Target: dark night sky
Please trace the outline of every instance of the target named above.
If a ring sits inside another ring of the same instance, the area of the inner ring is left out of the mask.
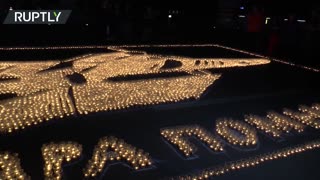
[[[290,0],[197,0],[193,1],[187,0],[109,0],[111,8],[103,8],[102,2],[107,0],[0,0],[0,21],[4,21],[10,6],[14,9],[73,9],[72,13],[67,25],[61,26],[25,26],[25,33],[30,32],[27,36],[20,33],[21,26],[10,26],[0,25],[0,33],[1,39],[6,42],[16,42],[20,40],[28,41],[28,38],[33,40],[37,39],[41,40],[54,39],[59,43],[65,37],[78,39],[79,36],[86,37],[93,39],[102,39],[106,37],[106,24],[110,25],[111,29],[115,36],[122,37],[124,33],[120,32],[124,30],[132,32],[131,37],[139,37],[136,39],[140,39],[138,34],[144,31],[144,27],[152,26],[152,36],[163,40],[165,34],[175,31],[180,33],[184,31],[185,35],[181,35],[181,39],[187,39],[191,36],[200,35],[207,39],[207,35],[212,33],[212,27],[215,25],[219,26],[218,22],[226,22],[220,20],[228,16],[237,17],[238,13],[246,14],[249,8],[253,4],[257,4],[264,9],[267,16],[287,17],[291,13],[297,14],[298,18],[309,18],[312,10],[319,9],[319,2],[315,3],[310,0],[298,1]],[[151,13],[153,16],[152,21],[144,17],[149,7],[153,7]],[[237,23],[235,19],[226,23],[230,29],[234,28]],[[168,20],[168,14],[173,11],[179,11],[179,15],[175,14],[171,21]],[[120,13],[115,16],[115,6],[120,6]],[[126,11],[125,5],[129,3],[130,11]],[[242,5],[245,6],[244,12],[239,12]],[[84,25],[90,24],[89,28]],[[224,14],[225,11],[229,12]],[[119,35],[114,34],[119,33]]]
[[[318,2],[314,2],[310,0],[298,1],[280,0],[282,1],[276,0],[199,0],[195,1],[173,0],[133,0],[135,1],[129,0],[117,0],[113,2],[124,2],[126,1],[132,3],[143,5],[151,5],[159,7],[183,8],[192,9],[209,9],[212,5],[210,4],[226,3],[230,2],[234,4],[249,2],[257,3],[263,6],[267,6],[272,7],[276,9],[303,9],[311,7],[315,4],[319,4]],[[69,7],[74,7],[80,4],[87,4],[93,8],[98,6],[102,0],[1,0],[0,5],[3,9],[11,5],[19,7],[29,7],[31,8],[37,6],[41,6],[44,8],[66,7],[71,8]]]
[[[166,11],[171,9],[184,11],[186,14],[201,15],[213,14],[218,11],[225,7],[225,4],[229,4],[229,6],[237,7],[241,5],[249,6],[253,4],[257,4],[265,9],[268,14],[283,15],[290,13],[302,14],[306,15],[313,9],[318,9],[320,3],[309,0],[300,1],[278,0],[198,0],[194,1],[176,0],[108,0],[0,0],[0,10],[7,11],[11,5],[15,9],[35,9],[39,8],[44,9],[70,9],[84,11],[94,12],[101,8],[104,1],[106,1],[124,4],[127,2],[130,4],[131,8],[139,12],[146,7],[151,6],[155,9]]]

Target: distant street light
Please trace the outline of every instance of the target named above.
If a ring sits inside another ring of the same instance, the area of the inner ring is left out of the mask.
[[[306,20],[300,19],[298,20],[297,21],[297,22],[304,23],[306,22]]]
[[[265,24],[268,24],[268,21],[272,18],[268,17],[265,19]]]

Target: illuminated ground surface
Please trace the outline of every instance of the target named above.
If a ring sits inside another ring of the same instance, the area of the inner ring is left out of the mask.
[[[114,136],[125,140],[125,142],[149,153],[153,162],[152,168],[135,171],[122,164],[113,165],[98,176],[102,179],[139,179],[164,178],[196,174],[204,169],[213,167],[232,161],[272,152],[319,139],[320,131],[307,126],[303,133],[291,133],[283,136],[282,140],[275,140],[258,131],[259,144],[253,148],[233,148],[225,145],[225,153],[214,153],[196,140],[190,141],[199,147],[194,157],[186,158],[160,135],[160,129],[175,126],[197,124],[213,133],[217,118],[231,118],[244,121],[244,115],[251,114],[264,116],[271,110],[281,113],[283,108],[289,108],[296,111],[299,105],[304,104],[309,106],[314,103],[320,103],[319,86],[320,78],[319,73],[274,62],[269,63],[267,60],[236,52],[214,47],[178,48],[128,48],[132,50],[142,50],[148,53],[161,55],[145,59],[145,55],[97,49],[85,50],[48,50],[4,51],[0,52],[2,63],[0,75],[12,80],[2,79],[0,84],[2,109],[1,122],[0,150],[19,154],[23,170],[34,179],[43,179],[43,171],[44,163],[41,152],[42,145],[52,142],[73,141],[82,145],[82,155],[73,163],[64,167],[63,178],[68,179],[82,179],[83,171],[92,155],[95,146],[103,136]],[[313,150],[279,160],[273,161],[213,178],[219,179],[320,179],[316,164],[320,161],[320,150]],[[34,118],[25,116],[21,111],[26,105],[22,103],[24,97],[33,97],[24,101],[31,102],[33,109],[24,112],[31,114],[37,109],[42,109],[41,104],[46,103],[48,97],[58,97],[59,94],[66,98],[66,111],[57,109],[51,113],[38,113]],[[71,58],[89,53],[96,55],[69,60]],[[68,59],[69,63],[58,64],[60,59]],[[38,65],[31,64],[38,60],[43,60]],[[111,56],[117,56],[116,60],[109,60]],[[37,118],[49,119],[46,123]],[[10,120],[10,126],[2,122]],[[92,57],[100,57],[94,61]],[[64,118],[58,118],[61,114]]]

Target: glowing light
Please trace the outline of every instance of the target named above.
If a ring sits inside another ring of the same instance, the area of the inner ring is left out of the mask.
[[[171,57],[137,55],[124,58],[120,61],[116,59],[106,61],[100,64],[91,71],[83,73],[87,80],[86,84],[72,87],[76,102],[76,107],[80,114],[85,114],[92,112],[115,110],[127,108],[137,105],[150,105],[168,102],[176,102],[193,98],[198,99],[207,87],[219,79],[221,75],[208,73],[202,70],[213,68],[241,67],[259,65],[269,63],[270,61],[263,59],[244,60],[234,59],[198,59],[179,57]],[[131,76],[153,74],[169,73],[172,72],[187,72],[189,76],[174,78],[159,78],[143,80],[139,80],[126,82],[116,82],[108,81],[108,79],[116,77],[124,78],[127,76]],[[167,69],[162,68],[166,63],[168,59],[173,59],[177,62],[181,63],[181,66]],[[201,70],[200,73],[195,73],[194,70]],[[88,59],[85,63],[93,64]],[[189,88],[189,84],[193,84],[193,88]]]
[[[169,19],[173,17],[172,16],[170,13],[168,16]]]
[[[247,16],[243,15],[240,15],[237,17],[241,18],[245,18]]]
[[[14,98],[12,100],[4,102],[0,105],[0,118],[1,116],[0,125],[0,132],[6,133],[8,132],[12,132],[16,130],[22,129],[50,120],[54,118],[62,118],[74,114],[75,112],[72,102],[68,94],[68,88],[60,88],[53,91],[42,92],[31,95],[26,97],[22,97]]]
[[[272,112],[267,113],[267,118],[271,121],[272,121],[274,125],[275,125],[277,129],[282,131],[288,133],[293,129],[298,132],[300,133],[304,131],[305,127],[303,124],[298,121],[295,120],[283,115],[279,114],[275,112],[271,111]]]
[[[219,119],[221,120],[217,120],[216,127],[216,132],[225,139],[231,144],[233,145],[246,146],[252,146],[257,144],[258,143],[258,139],[257,134],[255,129],[247,124],[243,122],[239,121],[235,121],[231,119]],[[234,133],[236,131],[239,133]],[[237,134],[242,134],[240,135]]]
[[[258,166],[260,164],[279,159],[287,158],[294,155],[320,148],[320,140],[316,140],[318,141],[315,141],[296,146],[295,147],[287,148],[271,153],[264,154],[253,157],[247,159],[243,159],[238,161],[227,163],[224,165],[219,166],[200,171],[199,173],[182,176],[181,176],[174,178],[169,178],[172,179],[186,179],[199,180],[206,179],[210,178],[210,179],[216,176],[220,176],[231,172],[238,171],[245,168],[254,167]]]
[[[300,112],[295,112],[291,110],[287,109],[284,109],[283,114],[284,114],[295,120],[296,120],[304,124],[312,127],[316,129],[319,129],[320,127],[320,122],[319,117],[320,119],[320,113],[319,106],[320,105],[316,104],[311,107],[305,106],[300,106],[299,109]]]
[[[273,58],[259,54],[246,51],[221,45],[217,44],[203,44],[199,45],[189,44],[176,44],[172,45],[131,45],[111,46],[62,46],[54,47],[50,46],[46,47],[22,47],[4,48],[0,48],[0,50],[4,51],[21,50],[53,50],[62,49],[60,50],[67,49],[120,49],[134,47],[132,48],[147,47],[213,47],[222,48],[242,53],[247,54],[258,57],[263,58],[271,59],[273,61],[291,66],[292,66],[312,71],[316,72],[320,72],[320,70],[315,68],[310,67],[297,64],[287,61],[274,58]]]
[[[0,94],[10,93],[19,96],[3,101],[0,105],[0,132],[8,133],[42,123],[55,118],[59,119],[77,113],[84,114],[102,111],[108,111],[129,108],[133,106],[142,106],[151,105],[169,102],[176,102],[189,99],[198,99],[205,90],[213,83],[220,78],[221,74],[212,74],[204,70],[218,68],[243,67],[261,65],[271,63],[266,59],[237,59],[207,58],[197,59],[184,57],[151,55],[145,53],[134,55],[130,52],[118,50],[119,52],[94,55],[88,55],[71,59],[68,62],[74,61],[72,66],[59,69],[53,68],[60,63],[56,61],[40,62],[6,62],[0,63],[0,78],[7,80],[0,83]],[[122,79],[133,76],[160,75],[163,73],[176,73],[179,72],[187,74],[181,77],[142,79],[126,81],[112,81],[111,78],[118,78]],[[80,73],[85,79],[87,83],[81,84],[77,84],[68,80],[66,77],[74,73]],[[169,61],[173,61],[179,65],[175,67],[166,67]]]
[[[265,24],[268,24],[268,21],[272,18],[268,17],[265,19]]]
[[[169,142],[177,146],[182,153],[187,157],[191,155],[196,151],[196,147],[187,140],[187,137],[194,136],[196,137],[203,142],[211,149],[218,152],[223,151],[223,149],[222,145],[215,136],[206,130],[196,125],[191,125],[193,126],[181,126],[169,128],[162,129],[161,131],[161,135],[166,138]]]
[[[92,159],[89,162],[84,170],[85,177],[94,177],[98,175],[105,167],[107,163],[114,161],[119,161],[123,160],[136,170],[150,166],[152,163],[151,159],[148,153],[143,152],[143,150],[134,147],[126,143],[122,140],[114,137],[105,137],[101,138],[95,148]]]
[[[255,126],[259,129],[267,133],[268,134],[272,135],[274,137],[280,137],[281,133],[281,131],[280,131],[276,128],[274,124],[269,122],[264,118],[259,117],[259,116],[250,115],[245,117],[245,121],[251,125]]]
[[[3,152],[5,153],[0,153],[0,179],[5,180],[28,180],[32,179],[27,175],[21,167],[20,159],[19,159],[17,154],[12,154],[8,152]]]
[[[65,76],[73,73],[71,69],[66,69],[54,71],[40,72],[58,64],[58,62],[50,61],[52,62],[7,62],[1,63],[5,67],[10,67],[1,72],[0,75],[2,77],[14,77],[18,78],[18,81],[6,81],[0,83],[0,94],[11,93],[17,93],[18,96],[24,96],[33,94],[39,92],[43,91],[52,90],[61,87],[69,87],[72,85],[68,81],[64,80]]]
[[[76,143],[70,142],[66,142],[68,143],[64,143],[54,144],[52,143],[43,145],[42,150],[42,154],[45,162],[44,169],[44,173],[45,179],[50,180],[58,180],[62,179],[62,164],[65,162],[69,162],[74,159],[80,157],[82,150],[82,146]]]
[[[307,20],[299,19],[296,21],[300,23],[305,23],[306,21]]]
[[[125,48],[139,48],[158,47],[201,47],[211,47],[222,48],[224,49],[242,53],[254,56],[260,58],[270,59],[272,61],[283,64],[287,65],[304,69],[310,71],[316,72],[320,72],[320,69],[318,69],[301,65],[297,64],[287,61],[274,58],[273,58],[259,54],[246,51],[238,49],[225,46],[216,44],[203,44],[199,45],[185,44],[176,44],[174,45],[130,45],[116,46],[106,47],[109,49],[115,49],[122,50],[126,51]],[[1,47],[0,49],[1,51]]]

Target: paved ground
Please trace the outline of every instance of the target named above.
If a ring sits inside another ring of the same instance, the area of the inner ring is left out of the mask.
[[[259,132],[259,144],[255,149],[237,148],[227,145],[224,153],[213,153],[202,144],[194,139],[190,140],[199,148],[194,158],[187,159],[163,138],[160,134],[160,128],[197,124],[214,133],[214,126],[218,118],[228,117],[242,121],[245,114],[254,114],[265,116],[268,111],[273,110],[280,113],[284,107],[296,110],[300,104],[310,105],[314,103],[320,103],[319,84],[320,77],[318,73],[273,62],[269,64],[253,67],[218,69],[210,69],[210,73],[222,73],[221,78],[208,88],[199,100],[190,100],[181,102],[134,108],[110,112],[100,112],[87,115],[76,114],[62,120],[56,120],[10,134],[1,134],[0,139],[0,151],[8,151],[19,154],[22,168],[34,179],[43,179],[43,161],[41,153],[42,145],[49,142],[74,141],[83,145],[83,151],[80,159],[71,164],[64,166],[64,179],[83,179],[82,170],[90,159],[94,148],[100,138],[106,136],[115,136],[149,153],[153,160],[154,164],[152,168],[139,171],[135,171],[122,164],[118,164],[108,167],[99,178],[104,179],[144,179],[173,177],[200,172],[204,169],[244,158],[249,158],[255,155],[273,152],[285,148],[315,140],[319,137],[320,131],[309,128],[302,134],[292,133],[284,136],[282,140],[277,141]],[[303,179],[320,179],[316,164],[320,161],[320,150],[313,150],[305,153],[279,160],[272,161],[258,166],[230,173],[214,178],[223,180],[236,179],[290,179],[294,180]],[[138,49],[149,52],[169,55],[190,56],[197,58],[209,57],[216,58],[246,58],[250,59],[254,57],[226,50],[211,48],[168,48]],[[40,59],[62,59],[81,54],[103,52],[99,50],[57,51],[42,51]],[[8,52],[0,52],[1,60],[36,60],[39,56],[38,51],[12,51]],[[61,54],[55,57],[55,53]]]

